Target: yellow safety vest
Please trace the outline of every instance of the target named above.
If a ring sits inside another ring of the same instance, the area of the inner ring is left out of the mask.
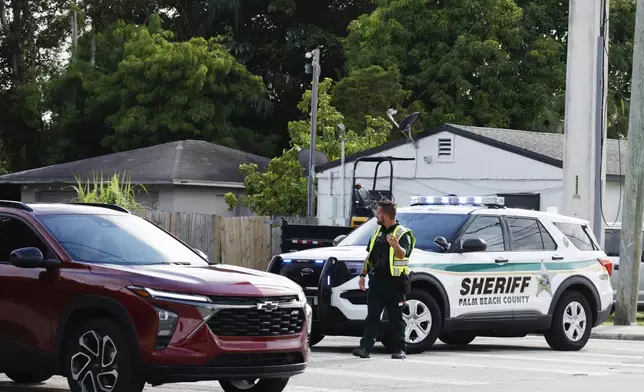
[[[397,258],[393,247],[390,247],[389,260],[390,272],[392,276],[397,277],[404,275],[409,275],[409,259],[406,254],[405,257],[401,259]],[[394,237],[400,240],[404,234],[409,233],[411,241],[410,246],[410,254],[414,248],[416,241],[414,236],[411,230],[399,224],[394,230]],[[369,251],[367,257],[367,265],[372,266],[370,256],[377,238],[380,233],[382,226],[379,225],[378,228],[370,240]]]

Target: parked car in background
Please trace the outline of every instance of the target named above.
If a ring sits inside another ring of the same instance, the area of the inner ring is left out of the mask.
[[[167,383],[218,380],[224,391],[281,392],[293,376],[304,372],[308,362],[308,341],[312,312],[301,287],[287,278],[256,270],[221,264],[211,265],[203,254],[155,225],[119,207],[110,205],[34,204],[0,201],[0,371],[17,383],[38,383],[58,374],[67,377],[72,392],[138,392],[148,383],[158,385]]]
[[[619,275],[624,272],[620,267],[619,263],[620,259],[620,246],[621,222],[618,222],[610,225],[606,225],[605,234],[605,251],[607,255],[611,260],[613,264],[613,273],[611,277],[611,281],[614,292],[614,301],[615,303],[619,284]],[[640,267],[638,301],[638,309],[640,310],[644,309],[644,265],[640,265]],[[640,262],[644,262],[644,249],[640,258]]]

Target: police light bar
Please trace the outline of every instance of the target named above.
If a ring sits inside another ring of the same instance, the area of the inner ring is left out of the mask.
[[[411,196],[411,205],[485,205],[504,206],[504,197],[494,196]]]

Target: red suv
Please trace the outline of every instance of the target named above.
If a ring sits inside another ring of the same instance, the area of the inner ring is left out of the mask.
[[[224,391],[282,391],[292,376],[303,373],[307,365],[311,312],[302,289],[289,279],[261,271],[221,264],[211,265],[201,251],[192,248],[157,226],[117,206],[98,204],[28,204],[0,200],[0,373],[19,383],[38,383],[56,375],[66,376],[72,392],[141,392],[146,382],[155,385],[178,382],[218,380]]]

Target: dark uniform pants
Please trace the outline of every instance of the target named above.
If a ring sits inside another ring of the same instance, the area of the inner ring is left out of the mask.
[[[370,352],[374,346],[383,309],[386,308],[391,336],[395,351],[401,350],[406,351],[405,335],[405,323],[402,316],[403,304],[405,290],[402,278],[387,276],[383,277],[374,275],[369,278],[369,287],[367,291],[367,298],[368,314],[366,320],[366,326],[363,338],[361,339],[360,346]]]

